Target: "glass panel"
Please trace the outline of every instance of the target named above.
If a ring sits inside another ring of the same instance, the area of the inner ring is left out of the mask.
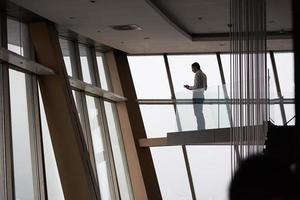
[[[79,45],[80,58],[82,71],[83,81],[88,83],[92,84],[91,73],[90,74],[91,66],[92,66],[89,53],[89,49],[85,46],[81,45]]]
[[[207,129],[211,129],[229,127],[229,121],[227,111],[223,106],[222,110],[220,106],[218,109],[218,105],[208,104],[203,104],[202,107],[202,116],[199,117],[198,115],[201,115],[201,107],[200,109],[201,104],[195,105],[197,104],[178,104],[177,107],[177,114],[181,125],[182,131],[200,130]],[[204,123],[203,121],[204,118]]]
[[[277,67],[277,71],[278,73],[281,90],[282,94],[284,98],[295,98],[294,89],[294,54],[292,53],[276,53],[274,54]]]
[[[285,111],[286,115],[287,122],[290,122],[286,125],[295,125],[295,104],[284,104]]]
[[[171,99],[171,94],[170,90],[164,61],[163,56],[128,56],[128,59],[133,80],[136,92],[138,99]]]
[[[112,90],[111,87],[110,81],[106,66],[104,61],[104,57],[102,53],[98,52],[96,52],[96,57],[98,68],[100,78],[101,86],[102,89],[111,91]]]
[[[278,104],[271,104],[270,107],[270,121],[276,125],[283,125],[283,121],[281,112],[280,107],[280,105]]]
[[[100,186],[101,198],[104,199],[113,199],[111,191],[113,191],[110,185],[111,178],[109,174],[109,166],[108,155],[106,150],[104,146],[104,138],[103,132],[99,125],[101,113],[99,113],[99,111],[96,107],[96,101],[99,104],[98,100],[93,97],[87,96],[86,97],[87,105],[90,124],[93,144],[93,148],[95,157],[96,164],[98,176],[98,181]]]
[[[186,90],[183,86],[187,84],[192,86],[194,83],[194,78],[195,74],[191,71],[191,63],[198,62],[202,71],[206,74],[207,80],[207,85],[208,87],[205,93],[206,98],[217,98],[217,93],[218,85],[221,85],[221,81],[220,74],[217,61],[217,58],[215,54],[211,55],[173,55],[168,57],[174,88],[176,94],[176,98],[191,98],[191,91]]]
[[[28,200],[37,199],[34,192],[34,188],[35,168],[33,165],[35,158],[31,156],[34,155],[32,151],[30,136],[27,101],[26,90],[25,74],[13,70],[9,70],[10,89],[11,109],[12,135],[13,155],[14,173],[14,177],[15,191],[16,199]]]
[[[124,149],[123,142],[118,121],[116,108],[114,104],[108,102],[104,102],[105,108],[105,113],[106,113],[109,132],[111,143],[116,171],[119,186],[119,190],[120,194],[122,200],[126,200],[133,199],[132,192],[131,183],[129,177],[128,167]]]
[[[82,99],[81,99],[82,97],[80,92],[73,90],[72,91],[72,92],[74,100],[78,114],[81,125],[84,133],[85,139],[86,142],[86,129],[84,119],[82,104]]]
[[[177,132],[178,130],[176,122],[176,118],[174,109],[173,105],[140,105],[140,108],[144,124],[146,130],[147,138],[163,137],[167,137],[167,132]]]
[[[267,68],[269,72],[269,98],[272,99],[278,98],[278,96],[275,82],[274,73],[270,57],[270,53],[267,53]]]
[[[23,37],[20,36],[23,34],[23,31],[25,24],[19,22],[11,19],[7,19],[7,32],[8,46],[8,50],[20,55],[24,55],[23,48]]]
[[[42,135],[43,145],[44,155],[45,167],[46,175],[46,179],[48,198],[50,200],[64,200],[64,196],[58,170],[55,156],[49,131],[49,130],[46,117],[42,99],[40,94],[40,111],[41,115]]]
[[[161,193],[164,200],[191,200],[192,198],[186,169],[184,161],[183,153],[182,152],[181,147],[157,147],[153,148],[150,148],[156,173],[158,180],[160,188]]]
[[[187,149],[191,171],[195,190],[197,199],[202,199],[223,200],[228,199],[228,187],[230,182],[231,176],[231,146],[188,146]]]
[[[67,40],[63,39],[60,38],[59,40],[63,56],[63,57],[65,64],[67,72],[67,73],[69,76],[73,76],[72,68],[76,65],[75,64],[73,60],[73,54],[71,53],[73,46],[71,42]]]

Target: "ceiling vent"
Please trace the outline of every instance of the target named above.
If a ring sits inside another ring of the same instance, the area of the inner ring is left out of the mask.
[[[127,31],[136,30],[140,30],[138,31],[142,30],[142,28],[135,24],[128,24],[124,25],[117,25],[109,26],[113,29],[119,31]]]

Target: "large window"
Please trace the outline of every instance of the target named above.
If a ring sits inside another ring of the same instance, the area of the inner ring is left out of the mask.
[[[86,96],[88,112],[91,130],[91,134],[93,143],[93,148],[97,170],[99,186],[100,186],[101,195],[102,199],[114,199],[113,196],[114,196],[111,176],[108,157],[107,148],[105,145],[105,137],[103,127],[104,126],[100,127],[101,123],[101,114],[99,108],[100,104],[98,99],[95,98],[90,96]]]
[[[33,165],[35,159],[34,155],[33,140],[32,138],[33,136],[29,128],[29,113],[27,105],[26,83],[25,74],[23,73],[12,70],[9,71],[10,81],[10,85],[11,109],[12,131],[13,150],[14,166],[14,175],[15,191],[16,199],[20,199],[29,200],[37,198],[36,193],[34,186],[34,182],[36,179],[36,173],[35,165]]]
[[[129,56],[128,59],[132,76],[133,78],[135,88],[138,99],[167,99],[171,98],[171,94],[167,77],[163,56],[145,56],[147,57],[139,56]]]
[[[220,73],[216,54],[190,55],[185,54],[183,55],[166,55],[169,65],[164,65],[163,55],[151,56],[128,56],[132,76],[146,132],[147,138],[151,139],[156,138],[167,137],[167,132],[188,131],[197,130],[197,124],[192,100],[193,95],[192,91],[186,90],[183,86],[184,84],[193,85],[194,78],[194,74],[191,69],[191,64],[195,62],[199,63],[203,72],[207,75],[208,90],[204,93],[203,115],[204,115],[206,129],[215,129],[219,128],[230,127],[230,119],[231,105],[226,105],[226,90],[230,99],[231,80],[230,75],[230,54],[220,54],[226,85],[222,86]],[[208,199],[221,200],[228,199],[228,188],[231,175],[231,149],[230,145],[224,146],[202,145],[186,146],[187,152],[179,146],[172,147],[160,144],[159,147],[150,147],[159,184],[162,193],[163,199],[192,199],[192,191],[190,188],[192,182],[195,193],[197,199]],[[293,78],[294,72],[293,55],[290,53],[275,53],[275,58],[279,79],[279,84],[281,87],[283,96],[284,112],[290,125],[294,124],[295,120],[294,104],[284,102],[289,98],[294,98],[294,85]],[[269,52],[266,58],[269,80],[268,90],[271,102],[269,111],[271,121],[278,125],[282,125],[282,118],[283,114],[280,105],[278,94],[278,89],[275,83],[275,78]],[[171,99],[170,95],[170,91],[174,91],[175,95],[175,99]],[[169,84],[168,76],[170,78],[173,84]],[[188,174],[191,174],[191,179],[188,179]]]
[[[92,80],[91,73],[92,66],[90,54],[89,49],[88,47],[83,45],[79,45],[80,60],[81,64],[82,73],[83,81],[88,83],[92,84]]]
[[[194,85],[194,74],[191,68],[192,63],[198,62],[202,71],[206,74],[207,78],[207,85],[208,87],[205,93],[205,98],[217,98],[218,92],[218,87],[221,83],[220,75],[216,55],[176,55],[168,56],[169,63],[175,92],[177,98],[191,98],[192,92],[187,90],[182,86],[186,84],[190,85]]]
[[[164,200],[180,200],[184,199],[187,200],[191,200],[192,198],[191,192],[185,165],[183,156],[182,151],[180,147],[154,147],[156,148],[151,148],[151,152],[153,159],[154,164],[162,196]]]
[[[122,200],[128,200],[133,199],[132,192],[131,183],[129,177],[128,167],[123,144],[123,140],[121,134],[118,120],[116,110],[116,108],[114,104],[109,102],[104,102],[105,110],[109,131],[110,138],[113,154],[114,161],[116,169],[116,171],[119,187],[120,196]]]

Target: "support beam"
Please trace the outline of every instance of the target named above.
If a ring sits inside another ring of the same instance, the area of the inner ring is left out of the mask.
[[[141,138],[145,138],[146,134],[138,104],[130,71],[126,53],[115,50],[105,54],[114,92],[115,93],[128,99],[126,102],[117,102],[117,107],[124,144],[129,167],[130,176],[133,188],[135,199],[144,199],[142,200],[153,199],[158,200],[162,199],[150,151],[148,148],[140,148],[138,141]]]
[[[285,109],[283,103],[283,96],[282,96],[280,84],[278,75],[277,68],[274,56],[274,52],[272,51],[270,51],[270,57],[272,65],[274,75],[275,85],[276,83],[276,88],[279,100],[280,100],[279,104],[282,117],[283,126],[284,125],[288,122],[287,121],[285,111]]]
[[[56,71],[55,75],[39,77],[39,83],[52,142],[65,199],[68,200],[91,200],[100,199],[100,194],[93,172],[91,163],[89,156],[75,105],[64,64],[63,56],[60,48],[58,36],[54,24],[50,24],[45,22],[38,22],[29,24],[29,30],[38,62]]]

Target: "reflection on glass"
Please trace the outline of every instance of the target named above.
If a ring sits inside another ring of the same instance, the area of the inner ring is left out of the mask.
[[[83,81],[88,83],[92,84],[91,74],[90,72],[91,66],[91,62],[88,48],[86,46],[80,45],[79,46],[80,58],[82,71]]]
[[[59,40],[62,52],[65,65],[67,72],[67,73],[69,76],[73,76],[72,72],[72,68],[73,64],[71,58],[72,60],[71,56],[72,46],[71,42],[60,38]]]
[[[133,199],[131,184],[129,177],[128,167],[123,144],[123,140],[121,134],[116,111],[116,108],[114,104],[108,102],[104,102],[105,108],[105,113],[106,113],[110,137],[114,160],[116,171],[119,186],[119,190],[120,194],[122,200],[128,200]]]
[[[90,124],[92,137],[93,147],[95,158],[98,176],[98,180],[100,188],[101,196],[102,199],[112,199],[112,195],[111,191],[113,191],[109,181],[112,180],[109,178],[111,178],[108,172],[109,172],[108,156],[104,146],[104,137],[103,132],[100,127],[99,124],[99,119],[101,115],[96,107],[96,101],[97,101],[94,97],[86,96],[87,105]]]
[[[23,37],[21,37],[24,31],[25,24],[19,22],[11,19],[7,19],[7,32],[8,46],[8,50],[20,55],[24,55],[23,48]]]
[[[146,130],[147,138],[164,137],[166,137],[168,131],[169,132],[177,132],[178,130],[177,122],[176,121],[176,117],[173,105],[140,105],[140,108],[144,124]]]
[[[192,200],[192,198],[186,169],[183,155],[181,147],[151,147],[151,152],[156,173],[158,180],[161,193],[164,200]]]
[[[198,62],[202,71],[206,74],[207,80],[207,84],[208,88],[206,93],[212,94],[212,98],[217,98],[217,85],[221,85],[221,81],[219,69],[216,54],[210,55],[176,55],[168,56],[169,63],[175,92],[176,94],[176,98],[188,98],[184,96],[180,96],[180,94],[188,94],[184,92],[188,91],[182,85],[194,85],[194,78],[195,74],[192,71],[191,65],[195,62]]]
[[[40,94],[40,111],[41,115],[42,135],[43,144],[44,156],[45,165],[46,177],[47,190],[48,198],[50,200],[64,200],[64,196],[62,187],[59,175],[55,156],[50,135],[46,117],[42,99]]]
[[[96,57],[99,73],[101,85],[101,88],[105,90],[111,90],[110,82],[108,74],[107,69],[104,62],[104,57],[102,53],[97,52],[96,55]]]
[[[29,125],[28,112],[26,92],[25,74],[13,70],[9,70],[10,87],[11,111],[12,132],[13,154],[14,173],[14,177],[15,191],[16,199],[29,200],[36,199],[34,192],[34,178],[35,166],[33,166],[33,161],[35,158],[31,156],[34,155],[31,148],[30,134]]]
[[[276,53],[274,54],[276,65],[277,65],[277,69],[280,85],[282,94],[284,98],[295,98],[294,89],[294,54],[292,53]]]
[[[204,199],[223,200],[228,199],[228,187],[230,182],[231,174],[231,146],[188,146],[187,149],[189,160],[192,176],[194,186],[197,199]]]
[[[138,99],[171,99],[171,94],[167,74],[164,62],[163,56],[128,56],[128,59],[133,80],[136,92]]]

